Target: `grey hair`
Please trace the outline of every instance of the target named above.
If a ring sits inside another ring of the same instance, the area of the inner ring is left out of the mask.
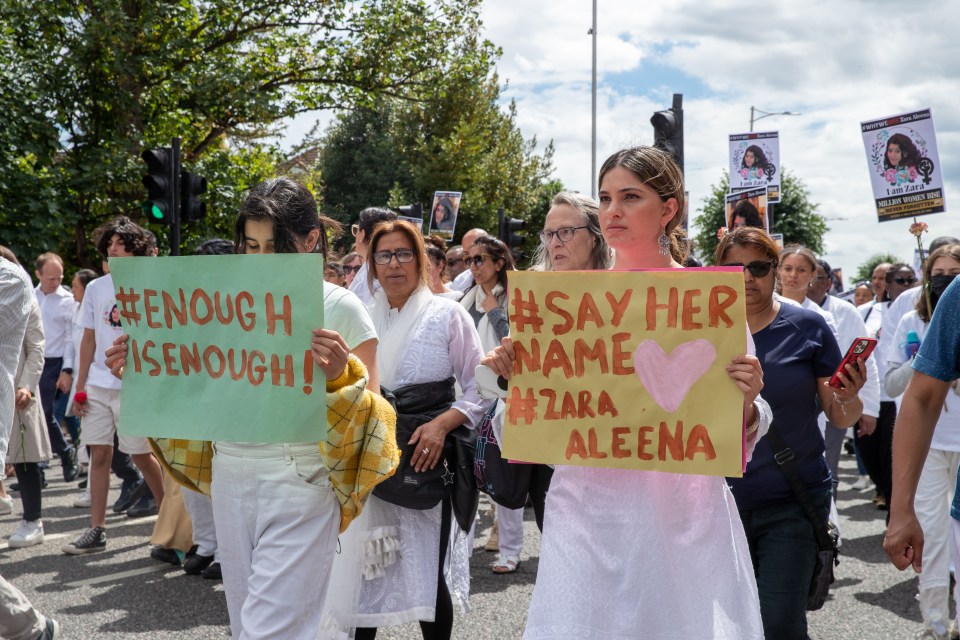
[[[571,207],[583,215],[588,231],[595,241],[591,256],[591,270],[608,270],[612,264],[612,255],[611,250],[602,234],[599,219],[597,202],[582,194],[566,191],[557,193],[552,199],[550,207],[565,205]],[[553,267],[545,243],[541,241],[536,250],[530,270],[535,271],[552,271]]]

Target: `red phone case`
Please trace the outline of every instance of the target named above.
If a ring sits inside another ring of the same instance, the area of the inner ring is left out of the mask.
[[[856,360],[859,358],[867,359],[874,349],[877,343],[876,339],[865,337],[859,337],[853,341],[838,368],[829,381],[829,386],[836,388],[842,388],[842,383],[838,377],[838,373],[846,371],[845,367],[848,363],[856,366]]]

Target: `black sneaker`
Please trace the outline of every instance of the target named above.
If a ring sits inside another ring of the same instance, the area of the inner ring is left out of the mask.
[[[47,617],[46,620],[45,627],[43,633],[39,636],[38,640],[55,640],[59,637],[59,626],[57,622],[51,618]]]
[[[93,527],[88,529],[76,540],[70,543],[64,545],[60,548],[64,553],[72,555],[80,555],[102,551],[106,549],[106,535],[104,527]]]
[[[133,518],[147,517],[159,514],[159,508],[155,500],[152,495],[144,495],[135,505],[127,509],[127,516]]]
[[[216,580],[222,580],[222,572],[220,562],[214,562],[208,566],[201,572],[201,576],[203,579]]]
[[[112,508],[115,513],[121,513],[127,510],[141,499],[146,491],[147,485],[141,477],[136,483],[124,481],[122,486],[120,495]]]

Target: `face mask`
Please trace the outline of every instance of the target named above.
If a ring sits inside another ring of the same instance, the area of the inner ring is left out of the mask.
[[[949,286],[957,276],[955,273],[951,275],[935,275],[930,278],[930,289],[931,315],[936,306],[937,302]]]

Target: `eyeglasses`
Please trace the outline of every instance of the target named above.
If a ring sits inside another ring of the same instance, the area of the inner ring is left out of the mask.
[[[351,233],[354,238],[358,235],[360,229],[358,224],[352,224],[351,227]]]
[[[343,265],[342,267],[344,274],[351,273],[351,272],[357,274],[362,267],[362,263],[357,265]]]
[[[382,265],[388,265],[395,256],[399,264],[411,263],[415,257],[415,252],[409,249],[400,249],[394,252],[386,251],[378,251],[373,255],[375,264]]]
[[[464,265],[464,259],[452,259],[446,261],[447,266],[452,267],[454,267],[458,265]]]
[[[720,266],[734,266],[743,268],[745,271],[749,271],[752,276],[756,278],[762,278],[768,275],[773,266],[773,262],[769,261],[755,261],[745,265],[742,263],[725,263]]]
[[[899,276],[901,277],[894,277],[892,281],[899,285],[911,285],[916,283],[917,279],[911,276],[905,277]]]
[[[571,240],[574,236],[576,230],[589,228],[586,224],[585,226],[573,227],[562,227],[556,230],[544,230],[538,235],[544,244],[549,244],[553,239],[555,235],[561,243],[565,243]]]
[[[483,265],[488,258],[492,259],[491,256],[484,254],[480,254],[476,256],[464,258],[464,262],[467,267],[476,267],[478,268]]]

